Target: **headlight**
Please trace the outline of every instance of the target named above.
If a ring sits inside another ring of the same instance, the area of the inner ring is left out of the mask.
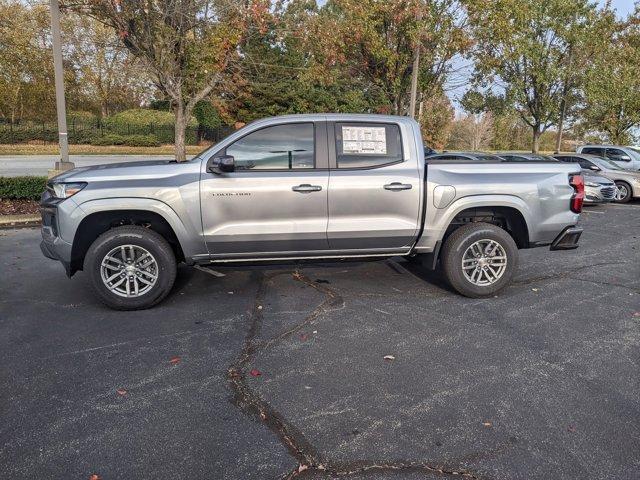
[[[591,182],[585,182],[585,186],[592,187],[598,187],[599,185],[599,184]]]
[[[70,197],[74,195],[83,189],[87,184],[83,182],[78,182],[74,183],[57,183],[49,184],[53,194],[56,198],[65,199]]]

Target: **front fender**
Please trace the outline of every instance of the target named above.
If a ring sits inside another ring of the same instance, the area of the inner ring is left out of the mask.
[[[83,214],[72,215],[69,220],[75,223],[75,228],[69,226],[71,231],[75,232],[83,218],[93,214],[107,211],[130,210],[149,211],[157,214],[164,218],[173,230],[179,242],[185,257],[189,258],[207,253],[202,236],[201,227],[183,221],[179,215],[167,204],[158,199],[119,197],[89,200],[78,205]]]

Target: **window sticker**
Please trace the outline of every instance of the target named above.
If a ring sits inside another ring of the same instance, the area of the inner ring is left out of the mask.
[[[387,155],[386,132],[385,127],[342,126],[343,154],[364,154]]]

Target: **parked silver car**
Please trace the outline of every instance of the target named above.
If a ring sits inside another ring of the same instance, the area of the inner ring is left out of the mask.
[[[510,162],[551,162],[558,161],[552,157],[547,155],[537,154],[525,152],[507,152],[496,152],[496,156],[497,155],[501,157]]]
[[[610,160],[611,161],[621,168],[630,170],[639,171],[640,169],[640,151],[636,148],[628,146],[606,145],[586,145],[578,147],[577,153],[593,155]]]
[[[588,170],[584,170],[583,174],[585,186],[585,195],[584,204],[597,204],[614,201],[617,192],[617,188],[614,182],[610,179],[600,175],[595,174]]]
[[[617,189],[615,200],[620,203],[626,203],[632,198],[640,198],[640,172],[627,170],[619,167],[617,163],[594,155],[584,154],[559,154],[553,156],[562,162],[573,163],[579,163],[584,172],[596,172],[597,174],[605,176],[615,182]]]

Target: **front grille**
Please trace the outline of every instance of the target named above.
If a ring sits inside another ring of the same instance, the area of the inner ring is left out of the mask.
[[[609,199],[613,199],[615,194],[615,189],[614,185],[609,187],[604,187],[601,189],[601,193],[604,198]]]

